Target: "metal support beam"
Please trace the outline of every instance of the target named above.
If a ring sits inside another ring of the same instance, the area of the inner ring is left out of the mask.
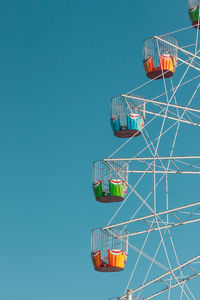
[[[125,98],[127,98],[139,100],[144,102],[147,103],[153,104],[157,106],[162,106],[170,108],[179,109],[185,112],[198,113],[199,115],[198,117],[200,118],[200,110],[188,107],[181,106],[168,103],[162,102],[157,101],[143,98],[136,96],[132,96],[124,94],[120,95]],[[157,112],[149,111],[150,110],[145,110],[145,113],[156,116],[172,120],[179,122],[188,124],[196,126],[200,126],[200,123],[194,121],[181,118],[177,117],[174,117]],[[199,70],[200,72],[200,69]]]
[[[161,212],[160,212],[146,216],[139,218],[123,222],[120,223],[107,226],[106,226],[102,228],[103,230],[110,229],[117,227],[119,227],[140,221],[143,221],[150,218],[155,217],[161,216],[176,212],[190,208],[198,206],[200,206],[200,202],[196,202],[196,203],[191,204],[179,207],[174,209],[168,210]]]
[[[179,282],[170,286],[169,288],[169,286],[158,292],[150,296],[145,298],[144,300],[149,300],[154,298],[158,296],[159,295],[163,294],[163,293],[168,291],[168,290],[173,288],[177,286],[181,283],[181,284],[185,284],[188,281],[200,275],[200,272],[196,273],[195,273],[192,275],[183,280],[182,280]]]
[[[127,291],[127,300],[132,300],[133,299],[132,296],[132,292],[129,288]]]
[[[149,103],[161,105],[175,108],[184,110],[185,111],[189,111],[196,112],[200,113],[200,110],[198,109],[176,105],[164,102],[161,102],[153,100],[140,97],[136,96],[126,95],[128,94],[123,94],[120,96],[125,97],[138,100]]]
[[[105,161],[117,174],[117,170],[115,170],[114,162],[117,161],[123,161],[128,164],[129,164],[129,166],[128,170],[123,172],[129,173],[148,174],[179,174],[200,175],[200,156],[179,156],[181,157],[175,156],[177,157],[143,157],[121,158],[108,158],[104,159],[104,163]],[[159,164],[155,166],[159,169],[156,170],[152,168],[151,169],[149,164],[151,164],[156,161],[160,163]],[[169,163],[171,162],[172,164],[169,170],[166,165],[165,167],[165,163]],[[135,164],[131,165],[131,162],[135,163],[137,162],[141,162],[144,164]],[[148,168],[145,167],[148,166]]]
[[[128,236],[128,237],[133,236],[144,234],[151,232],[169,229],[172,228],[183,225],[190,224],[198,222],[200,222],[200,218],[197,219],[188,221],[179,222],[168,225],[161,226],[154,228],[150,228],[146,230],[136,232],[132,233],[129,233],[124,235],[120,235],[121,240],[122,239]]]
[[[191,56],[200,60],[200,57],[180,47],[176,45],[173,45],[175,44],[169,42],[164,39],[160,38],[162,37],[154,36],[154,38],[163,42],[179,50],[185,54]]]
[[[131,290],[131,293],[134,294],[139,291],[150,285],[159,281],[163,278],[169,275],[174,274],[174,272],[181,270],[186,266],[200,259],[200,255],[199,255],[194,258],[179,266],[173,269],[168,271],[162,275],[148,282],[133,290]],[[126,299],[126,295],[121,297],[122,300],[125,299]],[[181,283],[181,280],[180,282],[174,285],[174,287]],[[196,276],[198,275],[195,272]],[[150,298],[145,298],[148,299],[152,299]],[[195,277],[194,275],[193,277]],[[199,276],[199,273],[198,274]]]
[[[183,63],[193,68],[198,71],[200,71],[200,68],[196,67],[195,65],[184,60],[178,57],[177,56],[177,60],[178,60]]]
[[[200,160],[200,156],[199,155],[196,155],[192,156],[168,156],[152,157],[140,157],[124,158],[110,158],[104,159],[105,163],[107,161],[139,161],[144,161],[151,160],[149,161],[160,160],[171,160],[169,161],[176,160],[180,160],[195,159]]]
[[[145,110],[145,113],[156,116],[161,117],[167,119],[173,120],[179,122],[192,125],[196,126],[200,126],[200,123],[190,121],[183,119],[173,117],[166,115],[165,115],[158,113],[152,112]]]
[[[175,170],[171,171],[167,170],[157,171],[151,170],[153,171],[149,170],[128,170],[127,173],[135,173],[144,174],[142,173],[151,174],[155,174],[153,173],[158,174],[182,174],[197,175],[197,174],[200,175],[200,171],[183,171]]]

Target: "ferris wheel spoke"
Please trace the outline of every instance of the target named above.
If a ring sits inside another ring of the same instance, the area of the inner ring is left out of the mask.
[[[144,287],[144,283],[145,284],[150,272],[153,265],[153,263],[152,261],[147,272],[144,280],[142,284]],[[161,246],[162,242],[161,240],[158,246],[153,259],[156,259],[156,257]],[[169,298],[170,296],[171,286],[171,282],[173,277],[171,275],[170,280],[169,290],[168,299],[171,299]],[[187,289],[190,294],[193,298],[194,299],[195,299],[189,288],[185,282],[185,284]],[[142,291],[142,289],[141,289],[138,294],[137,298],[139,298]],[[182,272],[181,268],[180,271],[182,280],[184,278]],[[179,267],[180,265],[178,259],[179,258],[177,258],[177,263]],[[181,292],[183,295],[183,288],[181,285]],[[177,257],[176,250],[174,248],[174,250],[176,257]],[[164,233],[165,235],[167,231],[165,231]],[[169,233],[169,230],[168,231]]]
[[[182,77],[179,82],[174,91],[172,96],[170,97],[173,98],[180,86],[188,71],[193,61],[196,56],[195,54],[195,57],[193,57],[185,71],[183,75],[182,76]],[[191,101],[188,102],[191,103],[192,99]]]
[[[178,266],[180,266],[180,262],[179,261],[177,252],[175,248],[175,247],[171,234],[170,229],[168,229],[168,233],[172,247],[176,260]],[[185,281],[185,285],[188,291],[194,300],[195,300],[195,298],[188,286],[186,282]],[[180,273],[182,277],[183,279],[184,277],[181,267],[180,269]],[[181,291],[181,298],[183,295],[183,288]],[[171,285],[171,280],[170,282],[170,287]],[[169,292],[169,294],[171,290],[170,288]]]
[[[187,289],[191,296],[193,300],[197,300],[196,299],[186,284],[187,282],[196,277],[200,275],[200,272],[198,273],[195,272],[193,275],[189,276],[188,277],[181,280],[180,283],[182,287],[181,290],[181,300],[183,296],[184,293],[187,298],[188,299],[189,299],[183,287],[186,286]],[[166,287],[162,290],[148,297],[144,298],[144,300],[149,300],[154,298],[168,291],[170,292],[168,293],[170,293],[172,289],[178,286],[178,283],[174,283],[176,284],[170,284],[169,287],[166,283]]]
[[[142,251],[135,246],[133,245],[129,242],[128,245],[129,243],[129,247],[139,254],[140,254],[149,261],[156,265],[157,266],[161,269],[166,271],[170,270],[167,267],[155,259],[153,258],[149,255],[143,251]]]
[[[180,84],[179,83],[179,87],[182,87],[192,82],[197,79],[199,79],[200,75],[197,75],[193,77]],[[166,94],[164,93],[162,93],[158,95],[151,99],[152,102],[156,103],[156,102],[155,100],[159,98],[160,98]],[[176,88],[177,87],[171,87],[173,88],[169,89],[169,92],[173,91],[174,92]],[[129,94],[127,97],[130,96]],[[171,105],[172,104],[168,105],[171,106]]]
[[[168,299],[169,300],[170,299],[171,289],[172,275],[170,278],[169,286]],[[181,294],[183,294],[183,290],[181,290]]]
[[[145,134],[146,134],[148,139],[149,139],[149,145],[152,145],[153,151],[151,151],[151,153],[153,157],[157,157],[158,160],[161,164],[164,170],[166,170],[164,165],[162,161],[159,157],[158,153],[157,152],[155,156],[156,149],[146,129],[144,129]],[[154,163],[154,167],[156,166],[155,164],[155,160],[152,162]],[[147,143],[146,138],[145,140],[147,145],[148,145],[148,141]],[[154,150],[154,154],[153,152]],[[160,167],[159,165],[158,167]]]
[[[172,267],[171,262],[169,256],[169,255],[167,251],[166,244],[165,244],[163,235],[161,231],[161,228],[160,228],[157,216],[155,216],[156,222],[158,227],[156,228],[158,228],[161,240],[161,244],[162,243],[166,258],[168,262],[169,268],[171,271]],[[182,286],[179,282],[176,276],[173,271],[171,273],[176,281],[177,281],[177,283],[182,290],[183,290],[182,287]],[[188,295],[186,294],[185,294],[186,296]]]
[[[173,117],[168,115],[164,115],[162,114],[149,111],[146,111],[147,114],[156,116],[157,117],[162,117],[163,119],[167,119],[182,123],[188,124],[196,126],[200,127],[198,126],[200,126],[200,122],[194,122],[190,120],[182,119],[184,118]]]
[[[171,46],[172,47],[177,49],[178,50],[179,50],[185,54],[190,56],[194,58],[196,58],[200,60],[200,59],[199,55],[198,57],[197,54],[193,54],[193,53],[186,50],[181,47],[177,46],[177,45],[170,42],[165,39],[162,38],[162,36],[154,36],[155,39],[160,41]]]
[[[156,216],[164,225],[162,229],[167,229],[172,227],[176,227],[181,225],[193,223],[198,222],[200,221],[200,215],[195,213],[199,210],[200,210],[200,202],[196,202],[196,203],[191,204],[172,209],[161,212],[151,214],[146,216],[133,219],[119,223],[106,226],[101,229],[105,230],[110,229],[136,223],[140,223],[140,226],[148,224],[149,223],[143,222],[150,220],[150,223]],[[144,230],[135,232],[136,231],[131,231],[131,228],[129,228],[129,233],[125,235],[132,236],[138,235],[149,232],[150,231],[156,231],[159,229],[155,228],[151,229],[148,228]],[[166,215],[170,215],[172,218],[172,223],[168,225],[168,224],[163,221],[163,219]],[[188,218],[184,219],[184,217],[186,214]],[[195,211],[190,211],[188,210],[193,210],[191,209],[195,209]],[[181,215],[177,215],[178,212]]]
[[[195,56],[197,52],[198,42],[199,34],[199,30],[197,30],[196,33],[196,37],[195,50]],[[198,21],[198,26],[199,24],[199,19]]]
[[[153,155],[153,151],[155,151],[155,148],[151,140],[150,139],[149,134],[148,136],[147,132],[145,128],[142,132],[142,135],[145,141],[145,143],[146,143],[151,154],[152,155]],[[131,112],[132,110],[131,108],[130,105],[127,100],[126,97],[123,97],[126,102],[126,103],[128,106],[130,110]],[[150,141],[150,143],[148,143],[145,137],[144,132],[145,132],[147,136]],[[152,146],[153,150],[152,151],[150,146]],[[158,155],[159,154],[155,155],[158,156]]]
[[[154,256],[153,260],[145,278],[147,278],[148,275],[151,269],[151,268],[160,248],[160,247],[162,243],[165,251],[169,266],[169,269],[171,269],[171,265],[167,251],[164,241],[163,236],[160,232],[161,238],[161,240]],[[137,266],[139,262],[141,256],[141,252],[140,255],[139,255],[134,268],[128,283],[126,288],[125,291],[126,292],[129,286],[136,269]],[[172,271],[172,274],[174,278],[177,282],[177,283],[180,287],[182,291],[183,289],[183,288],[181,284],[180,285],[177,277]],[[143,251],[145,245],[149,236],[148,233],[146,237],[146,238],[142,247],[141,251]],[[153,219],[151,226],[153,226],[154,221]],[[141,289],[140,293],[142,291]],[[166,232],[165,230],[165,232],[164,235]],[[144,285],[144,282],[143,283]]]
[[[110,225],[113,220],[119,212],[120,210],[126,202],[130,195],[131,195],[138,185],[142,180],[146,174],[146,172],[144,172],[140,177],[139,179],[134,186],[134,187],[131,188],[129,184],[129,186],[131,189],[130,193],[128,195],[125,200],[120,206],[114,214],[107,225],[108,226]],[[153,192],[153,189],[147,196],[138,208],[133,215],[130,220],[132,220],[137,214],[139,212],[143,206],[145,202],[146,202]],[[161,182],[164,177],[164,174],[160,179],[158,183],[157,184],[158,186],[160,182]],[[147,172],[150,167],[151,169],[151,165],[154,163],[152,162],[148,165]],[[115,161],[115,159],[108,159],[109,162],[109,160],[111,161]],[[115,170],[116,172],[118,171],[116,170]]]
[[[124,292],[125,293],[128,289],[133,277],[139,262],[145,246],[147,242],[149,235],[150,231],[146,236],[142,246],[141,251],[139,254],[134,267],[128,282]],[[152,228],[155,221],[156,220],[152,220],[151,226],[150,227]]]
[[[161,102],[153,100],[148,99],[144,99],[137,97],[137,99],[141,99],[140,100],[153,105],[154,107],[157,106],[162,110],[157,112],[153,110],[145,110],[146,113],[150,115],[158,116],[163,118],[170,119],[175,121],[189,124],[197,126],[200,126],[199,121],[195,120],[193,120],[191,115],[192,115],[197,118],[195,119],[200,119],[200,110],[198,109],[191,108],[187,106],[186,107],[175,104],[168,103],[168,104],[165,102]],[[174,117],[166,114],[166,110],[165,106],[167,106],[170,108],[175,109],[176,113],[174,111],[170,111],[168,108],[168,112],[175,116]],[[179,111],[183,113],[184,111],[186,115],[186,113],[189,114],[190,112],[190,118],[189,115],[188,115],[188,119],[184,119],[183,116],[180,116]],[[126,95],[127,98],[133,98],[133,96],[128,96]],[[175,93],[173,93],[173,97],[175,97]],[[162,112],[165,112],[165,114],[162,114]],[[197,89],[197,91],[199,87],[198,85]],[[146,127],[147,126],[143,127],[146,128]]]
[[[200,82],[199,82],[194,92],[187,105],[188,106],[191,104],[196,94],[200,87]],[[186,111],[186,109],[185,109],[182,114],[181,117],[183,117],[185,115]]]
[[[150,296],[148,296],[143,299],[148,300],[149,300],[154,298],[159,295],[168,291],[170,287],[170,289],[172,289],[176,287],[184,284],[188,281],[200,275],[200,270],[196,270],[192,271],[192,270],[188,268],[187,269],[185,268],[189,266],[200,260],[200,254],[192,259],[181,265],[171,270],[170,270],[145,284],[133,290],[130,290],[131,294],[133,295],[137,293],[138,291],[142,290],[148,286],[153,284],[161,282],[161,280],[165,279],[165,282],[168,275],[169,276],[171,277],[175,272],[179,272],[181,270],[185,270],[187,271],[187,275],[184,278],[180,277],[177,283],[176,279],[177,281],[177,277],[173,279],[173,282],[171,286],[167,285],[169,284],[164,284],[166,285],[165,288],[157,292]],[[120,300],[126,299],[126,295],[119,297]],[[187,299],[189,299],[185,291],[183,289],[183,293],[186,295]],[[189,269],[190,271],[187,270]]]
[[[193,29],[193,26],[188,26],[183,28],[167,33],[164,34],[167,35],[171,35],[175,33],[176,33],[190,29]]]
[[[184,64],[186,64],[190,69],[190,67],[198,71],[200,71],[200,68],[196,66],[195,66],[193,62],[194,58],[192,59],[185,60],[179,57],[177,57],[177,60]]]
[[[153,261],[152,261],[147,272],[143,282],[142,284],[143,286],[146,282],[151,270],[153,266]],[[155,260],[158,254],[160,248],[162,244],[162,241],[160,240],[159,244],[156,250],[155,254],[153,258]],[[139,298],[142,291],[142,289],[141,289],[138,294],[138,296]],[[164,235],[166,232],[165,230]]]
[[[136,190],[136,188],[133,188],[131,184],[129,183],[128,185],[129,187],[133,192],[143,203],[152,213],[153,211],[153,210],[150,206],[143,198]],[[111,169],[122,178],[122,177],[115,168],[109,161],[109,159],[107,160],[103,160],[106,162],[107,162]],[[110,162],[112,160],[111,158]],[[148,172],[147,170],[146,172]],[[127,172],[128,174],[128,171]]]
[[[174,99],[174,103],[176,104],[173,104],[177,106],[178,105],[177,102],[176,95],[174,93],[175,89],[174,84],[172,78],[170,78],[171,88],[172,92],[173,90],[174,98],[173,96]],[[180,118],[179,111],[178,107],[176,107],[176,113],[178,117],[179,118]]]
[[[133,192],[133,190],[131,190],[125,199],[121,204],[114,214],[109,221],[107,225],[108,227],[110,225],[119,212],[123,206],[124,206],[128,199],[131,195]]]
[[[200,111],[199,109],[189,108],[191,107],[186,107],[178,105],[176,105],[169,103],[159,101],[155,101],[154,98],[152,100],[150,99],[138,97],[136,96],[122,95],[123,97],[132,98],[139,99],[137,100],[143,101],[147,103],[151,103],[152,104],[160,106],[158,107],[166,106],[174,108],[183,110],[189,112],[190,112],[190,111],[199,113]],[[174,91],[178,86],[175,88],[171,89],[171,91]],[[174,94],[173,92],[173,96],[174,98]],[[161,96],[160,94],[159,98]],[[199,78],[200,74],[198,77]],[[162,95],[163,97],[163,94]]]
[[[170,156],[174,153],[172,151],[169,156],[163,157],[164,156],[156,157],[134,157],[132,158],[106,159],[103,160],[108,163],[113,169],[117,173],[118,173],[116,169],[112,166],[112,162],[119,161],[128,162],[129,166],[127,173],[133,173],[150,174],[154,173],[161,174],[200,174],[200,156],[196,155],[190,156]],[[158,170],[154,170],[152,166],[154,162]],[[172,148],[175,144],[174,142]],[[171,163],[171,168],[170,166]]]
[[[187,221],[183,220],[181,222],[179,218],[174,215],[176,219],[177,218],[178,222],[171,224],[167,227],[166,226],[162,226],[162,230],[163,229],[174,227],[181,225],[186,224],[197,222],[200,220],[198,219],[197,219],[185,222]],[[122,223],[116,226],[126,225],[132,222],[134,222],[133,218],[138,212],[146,202],[154,190],[147,196],[147,198],[143,200],[142,204],[140,205],[139,209],[136,210],[136,212],[128,222]],[[198,203],[190,206],[182,207],[178,209],[167,211],[163,213],[158,213],[158,217],[159,216],[165,213],[168,217],[169,213],[173,213],[176,211],[182,210],[186,208],[192,207],[198,205]],[[159,159],[171,161],[172,159],[177,160],[177,157],[170,157],[168,158],[156,158]],[[182,157],[182,159],[192,159],[197,158],[197,156],[193,157]],[[148,232],[146,230],[139,233],[135,233],[131,235],[135,235]],[[145,217],[135,221],[145,220],[147,218]],[[145,160],[151,159],[152,160],[154,158],[141,158]],[[140,160],[140,158],[134,158],[130,160]],[[155,231],[159,229],[154,229],[151,231]],[[132,188],[132,191],[136,189],[134,188],[136,187]],[[195,215],[190,213],[190,216]],[[115,159],[111,159],[111,161],[114,160],[115,162]],[[178,171],[180,174],[180,169]],[[113,227],[115,226],[111,226],[110,228]],[[141,199],[141,195],[139,198]],[[161,177],[160,182],[162,179]],[[157,186],[159,183],[158,181]],[[152,211],[151,207],[150,210]],[[153,213],[152,218],[154,215]],[[119,211],[120,210],[116,211],[119,212]],[[109,227],[109,226],[107,227],[108,229]],[[104,230],[106,228],[105,226]],[[147,170],[146,171],[147,173]],[[155,187],[154,188],[155,190]],[[149,209],[149,206],[148,207]],[[113,221],[113,218],[112,219]]]
[[[182,225],[193,224],[200,222],[200,202],[193,203],[171,209],[169,202],[169,174],[175,174],[200,175],[200,156],[175,156],[174,152],[179,132],[184,124],[200,127],[200,110],[198,106],[190,107],[200,88],[200,74],[193,76],[196,71],[200,71],[199,31],[197,30],[195,36],[195,43],[187,45],[180,46],[175,38],[167,34],[146,39],[143,44],[143,61],[145,72],[149,80],[127,93],[111,98],[111,124],[114,135],[120,138],[127,138],[110,156],[102,161],[106,168],[112,170],[112,177],[105,174],[107,186],[115,180],[116,187],[125,178],[126,187],[123,191],[122,202],[112,216],[107,225],[99,230],[105,233],[121,244],[126,240],[128,247],[136,252],[136,259],[130,273],[124,293],[128,293],[116,299],[132,299],[128,290],[131,285],[135,276],[142,264],[144,257],[147,265],[144,276],[134,288],[131,292],[139,300],[141,295],[146,300],[154,298],[166,293],[168,300],[173,297],[173,289],[177,287],[177,297],[196,300],[187,282],[200,275],[200,271],[194,263],[200,263],[200,255],[186,262],[181,264],[172,234],[175,228]],[[116,154],[125,147],[139,135],[143,138],[139,139],[140,149],[133,158],[116,158]],[[156,80],[161,90],[153,97],[145,98],[132,94],[137,90],[150,87],[151,83]],[[132,198],[134,199],[134,207],[127,221],[113,224],[116,217],[125,205],[129,205]],[[119,251],[123,249],[106,244],[106,240],[102,250],[99,246],[93,250],[102,251]],[[190,91],[191,87],[191,82],[195,85],[187,98],[182,98],[181,86]],[[114,189],[112,184],[102,190],[105,195],[112,196]],[[172,77],[177,69],[181,71],[179,77],[175,76],[176,84]],[[174,31],[179,32],[191,28],[192,26]],[[158,270],[157,277],[153,276],[154,268]],[[120,170],[119,163],[127,167]],[[106,257],[108,266],[111,258]],[[134,245],[129,241],[134,237]],[[126,264],[128,249],[124,259]],[[126,193],[129,186],[130,193]],[[144,114],[148,116],[147,121]],[[149,242],[153,241],[153,245]]]
[[[130,222],[134,220],[135,217],[142,208],[144,204],[145,203],[141,203],[141,204],[135,212],[131,217],[128,222],[128,223],[126,222],[125,222],[121,225],[124,225],[122,232],[123,232],[124,229],[126,229],[129,223]],[[151,191],[150,192],[145,199],[146,202],[150,196],[151,196],[154,191],[154,189]],[[162,175],[162,176],[157,183],[157,187],[163,179],[165,175]]]

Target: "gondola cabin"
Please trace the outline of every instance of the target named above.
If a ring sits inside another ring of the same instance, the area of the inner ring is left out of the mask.
[[[174,46],[177,46],[177,42],[176,39],[168,35],[161,37],[163,41],[157,39],[153,37],[145,40],[143,43],[143,64],[146,75],[149,79],[156,79],[154,80],[172,77],[174,75],[177,65],[177,48]]]
[[[200,0],[188,0],[188,13],[193,27],[197,29],[199,29],[200,28],[200,24],[199,11]]]
[[[128,184],[128,164],[121,161],[115,161],[112,168],[108,163],[104,161],[97,161],[93,163],[93,189],[96,200],[99,202],[105,203],[118,202],[122,201],[124,199],[127,192]]]
[[[123,231],[123,238],[120,238],[120,231],[115,229],[111,231],[107,231],[102,229],[96,229],[92,231],[91,239],[91,254],[93,265],[95,270],[101,272],[116,272],[124,270],[127,261],[128,253],[128,236],[126,236],[126,232]]]
[[[111,110],[110,120],[112,129],[115,136],[121,138],[125,138],[136,137],[141,135],[144,126],[145,118],[145,103],[141,96],[128,96],[130,97],[122,96],[116,96],[111,99]]]

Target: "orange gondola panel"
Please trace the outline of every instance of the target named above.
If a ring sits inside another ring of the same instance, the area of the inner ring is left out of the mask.
[[[123,235],[119,235],[122,231],[115,229],[109,230],[109,231],[101,229],[96,229],[92,231],[92,239],[91,244],[92,248],[91,250],[91,254],[93,265],[95,270],[101,272],[113,272],[122,271],[125,267],[127,261],[128,253],[128,238],[127,231],[123,231]]]
[[[177,65],[177,40],[171,36],[167,35],[166,36],[162,36],[158,39],[154,37],[147,39],[143,42],[143,63],[145,72],[148,78],[157,80],[158,79],[168,78],[173,76],[175,72]]]

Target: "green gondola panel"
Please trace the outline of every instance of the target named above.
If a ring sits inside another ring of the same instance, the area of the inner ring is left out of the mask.
[[[95,197],[98,202],[108,203],[113,202],[118,202],[123,201],[126,195],[128,186],[128,164],[121,161],[115,161],[113,168],[105,161],[97,161],[93,163],[93,189]]]
[[[199,11],[200,0],[188,0],[188,13],[193,27],[197,29],[199,29],[200,28],[200,24]]]

